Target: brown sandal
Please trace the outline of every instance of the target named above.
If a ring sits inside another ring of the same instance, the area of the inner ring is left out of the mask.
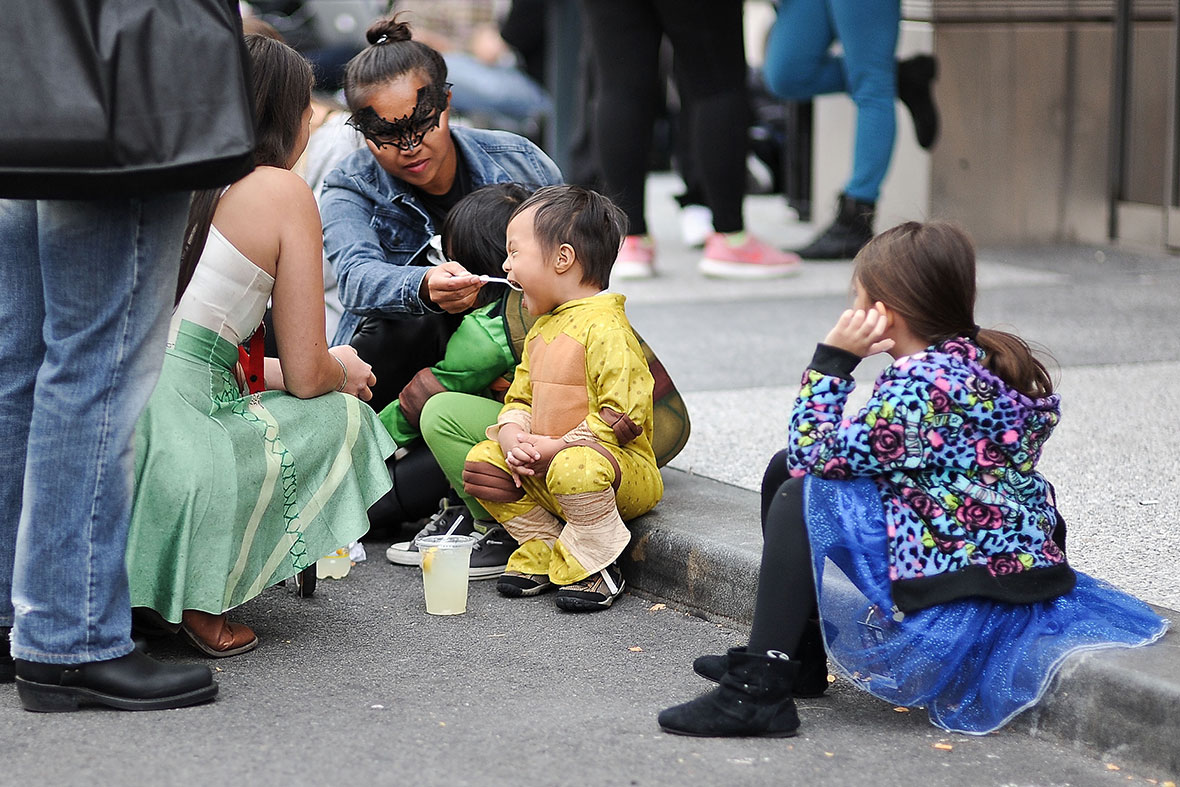
[[[179,631],[190,644],[206,655],[215,658],[223,658],[241,654],[254,649],[258,643],[258,638],[251,629],[243,624],[228,622],[226,614],[214,615],[200,610],[183,610]]]

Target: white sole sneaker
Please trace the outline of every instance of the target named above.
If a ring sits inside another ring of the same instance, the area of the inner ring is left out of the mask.
[[[728,279],[753,280],[790,277],[799,274],[803,268],[800,264],[782,265],[770,265],[719,260],[707,258],[703,258],[698,265],[698,270],[707,277]]]
[[[395,565],[416,566],[421,566],[421,553],[417,550],[411,550],[412,541],[406,541],[392,544],[386,551],[386,556],[389,561]]]

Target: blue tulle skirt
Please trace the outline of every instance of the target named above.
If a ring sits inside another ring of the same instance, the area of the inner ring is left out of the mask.
[[[1107,583],[1078,572],[1076,590],[1055,600],[1022,605],[970,598],[904,614],[894,608],[888,575],[888,548],[883,511],[877,486],[870,480],[829,481],[808,476],[805,487],[806,516],[826,648],[834,670],[860,688],[897,706],[926,706],[932,724],[947,730],[979,735],[994,731],[1040,700],[1063,661],[1074,653],[1116,647],[1139,647],[1161,638],[1169,624],[1142,602]]]

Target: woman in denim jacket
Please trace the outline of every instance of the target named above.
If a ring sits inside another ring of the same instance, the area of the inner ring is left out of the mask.
[[[530,187],[562,183],[562,175],[554,163],[531,142],[510,132],[449,127],[450,94],[445,61],[437,51],[411,38],[410,27],[394,18],[377,20],[366,33],[370,45],[348,63],[344,90],[352,115],[348,122],[365,137],[365,146],[346,157],[325,179],[320,198],[325,253],[334,270],[343,312],[332,344],[351,343],[374,368],[379,381],[370,404],[378,410],[392,402],[417,371],[437,364],[462,315],[473,307],[482,282],[457,262],[447,261],[436,238],[449,211],[464,196],[487,184],[514,182]],[[429,515],[450,486],[426,447],[415,447],[408,455],[388,462],[395,488],[369,511],[373,525],[397,525]]]
[[[456,262],[448,262],[432,242],[451,206],[468,193],[491,183],[516,182],[533,187],[562,183],[561,172],[548,156],[525,138],[506,132],[449,126],[449,89],[446,65],[437,51],[412,39],[409,26],[392,18],[375,21],[366,34],[371,45],[350,61],[344,89],[352,116],[349,122],[365,136],[367,146],[348,156],[325,180],[321,203],[326,254],[337,276],[340,300],[345,309],[333,343],[348,343],[365,316],[412,317],[434,312],[463,313],[474,304],[481,282]]]

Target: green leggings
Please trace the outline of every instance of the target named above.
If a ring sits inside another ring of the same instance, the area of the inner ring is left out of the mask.
[[[485,429],[495,423],[502,406],[500,402],[482,396],[447,391],[439,393],[429,398],[423,407],[420,418],[421,434],[453,489],[458,493],[476,521],[494,522],[493,518],[477,500],[464,491],[462,474],[467,455],[473,446],[486,439]]]

